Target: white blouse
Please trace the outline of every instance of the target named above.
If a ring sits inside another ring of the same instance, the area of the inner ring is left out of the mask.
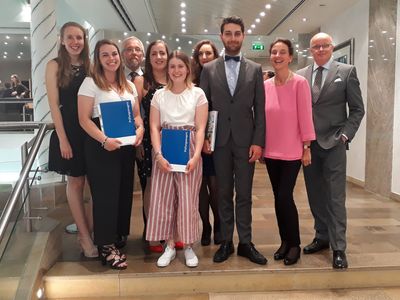
[[[171,91],[164,88],[157,90],[153,97],[151,104],[153,106],[160,112],[160,123],[162,127],[166,125],[173,126],[195,126],[195,117],[196,107],[204,104],[208,104],[204,91],[198,87],[186,88],[181,94],[175,94]]]
[[[78,95],[86,96],[94,98],[94,103],[93,107],[92,118],[99,117],[98,104],[100,103],[118,101],[127,100],[131,100],[133,108],[137,97],[137,92],[135,87],[133,83],[129,81],[128,82],[133,89],[133,93],[129,93],[128,91],[124,91],[123,95],[119,95],[116,91],[112,90],[109,91],[101,90],[95,83],[92,77],[86,77],[81,85],[79,90]]]

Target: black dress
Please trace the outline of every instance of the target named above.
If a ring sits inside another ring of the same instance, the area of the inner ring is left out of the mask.
[[[82,176],[86,174],[86,169],[84,155],[84,142],[86,134],[80,126],[78,118],[77,97],[79,88],[81,84],[86,76],[86,73],[83,66],[73,66],[72,71],[74,75],[68,87],[63,88],[59,86],[59,97],[61,116],[62,114],[64,128],[73,152],[73,158],[68,160],[61,157],[61,154],[59,140],[55,129],[51,134],[49,146],[49,158],[48,167],[50,171],[54,171],[60,174],[76,177]]]
[[[142,142],[144,150],[144,159],[138,163],[138,172],[140,179],[146,182],[146,178],[151,176],[152,166],[152,149],[150,133],[150,124],[149,122],[151,102],[154,95],[157,90],[162,88],[165,86],[160,84],[154,88],[150,88],[147,94],[142,98],[141,105],[141,109],[143,113],[142,116],[145,130]]]

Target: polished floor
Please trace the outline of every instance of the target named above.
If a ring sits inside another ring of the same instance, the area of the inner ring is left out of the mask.
[[[315,271],[319,270],[335,274],[331,267],[331,251],[327,250],[321,253],[312,255],[303,255],[297,264],[293,266],[284,266],[282,262],[273,261],[272,255],[279,246],[280,242],[276,223],[271,186],[264,165],[257,164],[253,190],[253,241],[257,247],[269,260],[267,266],[258,266],[241,257],[234,255],[226,262],[218,264],[212,262],[212,257],[218,246],[213,245],[204,247],[197,243],[194,248],[200,260],[199,266],[194,269],[190,269],[185,266],[183,252],[179,251],[177,257],[169,267],[161,269],[156,266],[157,254],[149,253],[141,237],[143,228],[141,212],[141,192],[134,192],[134,206],[132,214],[132,229],[126,249],[129,265],[127,269],[119,272],[121,276],[125,276],[185,274],[193,273],[202,275],[224,273],[234,274],[245,271],[256,272],[266,271],[281,274],[292,272]],[[343,275],[354,270],[379,270],[385,268],[396,270],[400,269],[400,202],[375,195],[352,183],[348,183],[347,196],[348,230],[348,254],[349,268]],[[63,254],[59,261],[48,273],[49,278],[55,278],[59,276],[92,275],[112,275],[118,272],[102,266],[99,261],[85,259],[80,255],[75,235],[65,233],[63,239]],[[353,290],[339,292],[330,290],[328,283],[325,291],[301,292],[288,292],[288,298],[295,299],[336,299],[342,296],[346,299],[400,299],[399,289]],[[295,190],[295,198],[299,212],[302,246],[308,244],[314,236],[313,221],[308,205],[302,173],[300,173]],[[251,293],[250,289],[245,295],[239,293],[233,294],[208,293],[204,295],[196,295],[202,299],[287,299],[278,297],[278,293]],[[61,209],[54,216],[58,218],[65,224],[69,223],[71,219],[66,209]]]

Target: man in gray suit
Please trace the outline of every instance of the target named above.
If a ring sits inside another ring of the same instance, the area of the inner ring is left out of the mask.
[[[318,33],[310,40],[310,48],[315,62],[307,67],[298,71],[298,73],[308,79],[311,87],[313,106],[313,117],[317,138],[311,145],[312,164],[304,168],[305,179],[309,203],[314,218],[316,234],[313,242],[302,249],[305,254],[310,254],[331,247],[333,251],[333,258],[332,267],[341,269],[349,267],[345,253],[346,247],[346,224],[347,220],[345,204],[346,194],[346,151],[348,144],[354,137],[364,115],[364,107],[355,67],[332,60],[333,46],[332,38],[327,33]]]
[[[213,258],[214,262],[224,262],[234,251],[233,240],[234,223],[236,214],[236,225],[239,237],[238,255],[246,257],[251,261],[258,264],[267,264],[266,258],[257,251],[252,241],[251,225],[252,221],[252,189],[255,161],[261,157],[265,138],[265,98],[261,66],[243,57],[241,48],[244,37],[244,25],[241,17],[233,16],[224,19],[221,26],[221,33],[220,37],[225,47],[224,55],[217,59],[205,65],[201,75],[200,86],[204,91],[213,109],[218,111],[218,119],[214,159],[218,188],[218,202],[221,225],[221,238],[223,242]],[[234,187],[236,192],[235,207],[233,201]]]

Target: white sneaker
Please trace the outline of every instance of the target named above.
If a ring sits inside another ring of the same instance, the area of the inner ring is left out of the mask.
[[[160,267],[165,267],[169,265],[171,261],[175,258],[176,254],[176,252],[175,248],[171,248],[167,245],[164,252],[159,258],[157,261],[157,266]]]
[[[197,267],[199,262],[197,257],[192,248],[191,247],[187,247],[184,252],[184,254],[186,261],[186,265],[189,267]]]

